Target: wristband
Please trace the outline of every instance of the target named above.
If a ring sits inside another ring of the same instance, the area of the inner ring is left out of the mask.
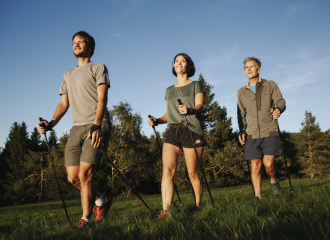
[[[91,136],[93,132],[97,130],[101,129],[101,125],[97,125],[93,124],[90,130],[90,134]]]
[[[158,126],[159,122],[159,119],[156,119],[154,122],[154,126]]]
[[[46,125],[43,123],[41,124],[41,128],[42,127],[47,131],[51,131],[53,127],[52,121],[48,122],[47,120],[40,118],[39,117],[40,123],[42,121],[46,121],[50,124]]]
[[[52,121],[50,121],[48,126],[43,127],[47,130],[52,130],[53,126]]]
[[[191,108],[187,108],[187,114],[185,115],[193,115],[193,109]]]

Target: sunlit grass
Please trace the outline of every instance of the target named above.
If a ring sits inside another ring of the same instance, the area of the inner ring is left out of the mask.
[[[80,200],[66,201],[67,207],[71,222],[68,224],[62,205],[60,201],[0,208],[0,233],[1,239],[116,239],[245,239],[328,239],[330,235],[330,179],[310,181],[293,181],[294,195],[290,196],[290,191],[288,182],[281,183],[285,195],[273,198],[269,184],[263,183],[263,199],[259,201],[252,201],[253,197],[251,186],[247,186],[219,189],[213,189],[212,192],[216,207],[214,208],[209,200],[208,191],[204,191],[203,202],[204,210],[197,214],[192,211],[194,203],[192,194],[188,192],[179,194],[184,205],[180,205],[178,199],[174,195],[174,204],[170,212],[170,217],[160,221],[154,221],[161,209],[161,195],[142,196],[152,210],[151,212],[145,207],[138,197],[116,198],[107,218],[101,223],[93,224],[91,228],[82,231],[76,230],[74,226],[81,216]]]

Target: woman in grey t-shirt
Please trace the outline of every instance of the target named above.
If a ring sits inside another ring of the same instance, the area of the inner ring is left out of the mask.
[[[193,137],[200,158],[203,151],[205,141],[204,141],[200,117],[201,112],[202,114],[204,96],[203,87],[200,81],[193,81],[187,78],[194,76],[195,71],[195,67],[193,62],[189,56],[183,53],[176,55],[173,61],[173,67],[172,72],[177,78],[177,83],[167,88],[165,98],[167,104],[166,113],[161,117],[157,119],[154,117],[149,118],[148,122],[150,126],[167,123],[167,128],[165,132],[162,157],[163,163],[163,173],[161,185],[163,209],[157,220],[167,216],[167,212],[171,206],[174,192],[174,176],[178,161],[183,150],[190,180],[194,190],[196,203],[195,202],[194,211],[201,211],[200,204],[202,193],[202,185],[198,173],[198,161],[190,135],[189,130],[185,124],[184,117],[181,115],[186,115],[189,127],[191,129]],[[178,105],[177,99],[181,99],[183,105]]]

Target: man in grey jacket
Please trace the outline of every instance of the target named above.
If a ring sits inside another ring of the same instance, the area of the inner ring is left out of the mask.
[[[270,182],[274,195],[283,194],[280,185],[276,178],[275,157],[282,155],[282,151],[277,122],[277,120],[286,108],[286,104],[281,94],[280,90],[274,81],[262,79],[258,76],[261,71],[261,63],[259,59],[253,57],[249,57],[244,60],[244,71],[249,80],[246,85],[238,90],[237,113],[239,127],[240,131],[239,140],[242,145],[246,144],[244,158],[251,161],[251,178],[254,189],[255,195],[258,199],[261,199],[261,176],[260,172],[262,164],[262,157],[267,174],[272,178]],[[277,108],[274,110],[274,105]]]

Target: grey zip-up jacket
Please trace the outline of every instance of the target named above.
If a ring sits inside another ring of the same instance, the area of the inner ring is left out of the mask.
[[[256,94],[251,90],[249,86],[249,82],[246,83],[246,85],[238,90],[237,111],[238,123],[240,132],[244,133],[247,131],[247,139],[256,139],[263,138],[271,136],[279,136],[278,128],[275,119],[272,118],[271,108],[275,106],[275,104],[282,114],[286,108],[286,104],[285,100],[282,96],[280,90],[275,82],[271,80],[268,81],[260,78],[256,85]]]

